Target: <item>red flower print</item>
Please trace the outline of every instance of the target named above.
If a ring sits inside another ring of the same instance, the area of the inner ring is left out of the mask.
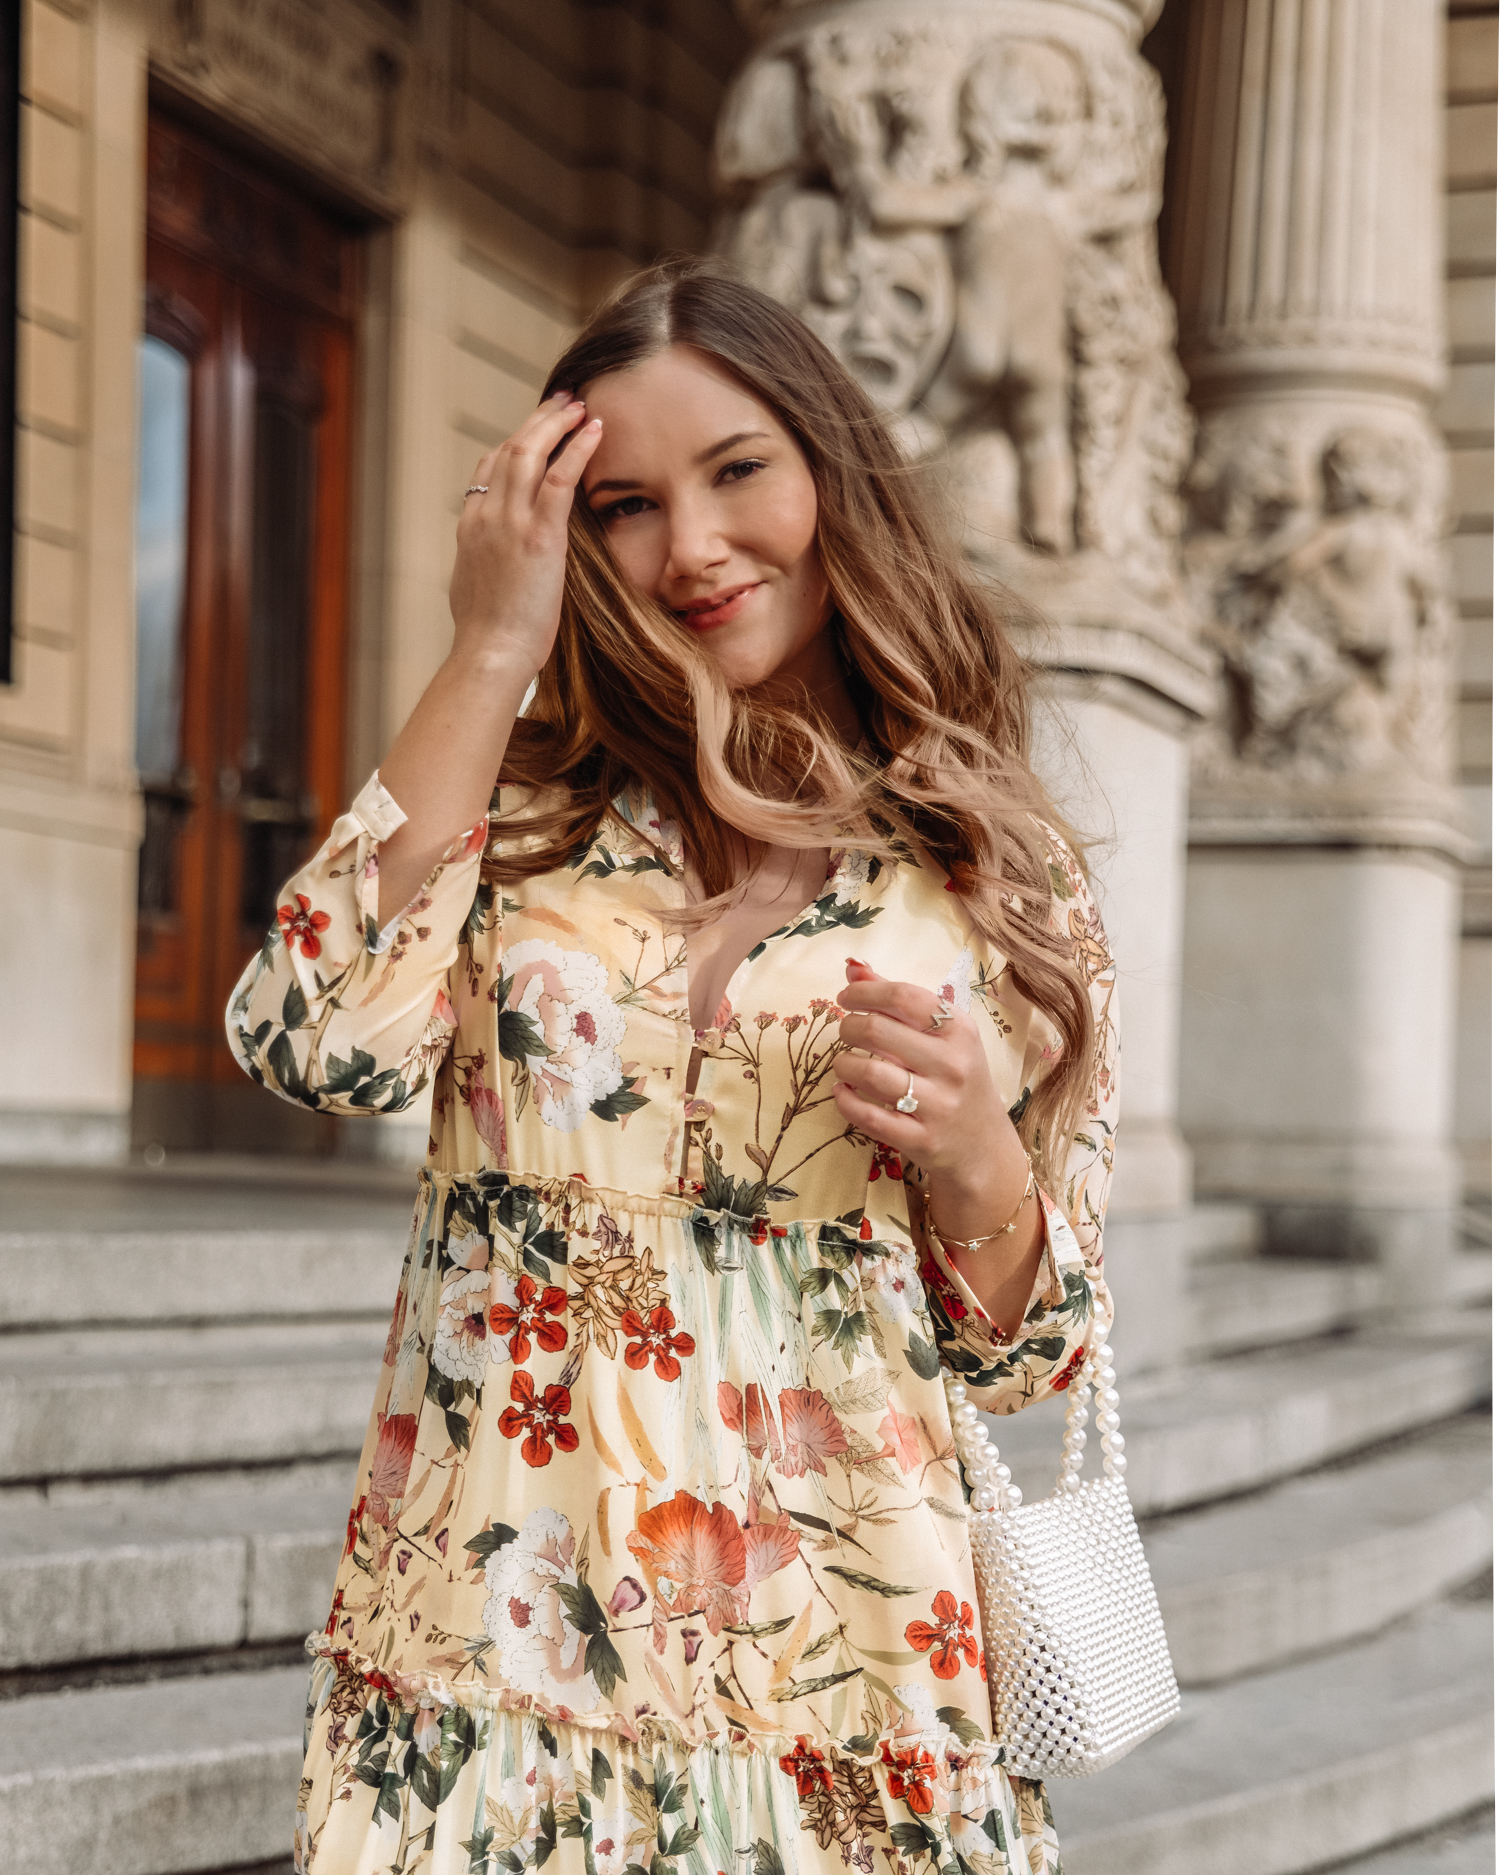
[[[888,1768],[888,1788],[892,1796],[905,1802],[914,1815],[930,1814],[934,1808],[932,1785],[937,1769],[932,1754],[918,1747],[893,1749],[890,1741],[882,1743],[881,1760]]]
[[[652,1571],[678,1585],[675,1599],[668,1606],[681,1614],[703,1613],[711,1634],[718,1635],[725,1624],[742,1621],[749,1604],[744,1536],[730,1509],[721,1502],[712,1508],[681,1489],[670,1502],[640,1514],[637,1527],[626,1539],[628,1549]]]
[[[917,1620],[906,1626],[905,1637],[909,1646],[921,1652],[934,1649],[930,1663],[936,1678],[951,1679],[957,1676],[961,1657],[971,1667],[978,1663],[979,1649],[972,1631],[973,1611],[967,1601],[960,1605],[950,1592],[943,1590],[936,1595],[932,1607],[936,1625]]]
[[[644,1323],[637,1309],[628,1309],[620,1316],[621,1328],[628,1341],[624,1354],[626,1365],[637,1371],[644,1369],[649,1358],[653,1360],[656,1377],[667,1382],[679,1380],[682,1370],[678,1356],[693,1355],[696,1343],[687,1333],[674,1333],[676,1325],[674,1313],[664,1304],[653,1308]]]
[[[289,950],[299,942],[304,959],[318,959],[322,948],[319,933],[329,928],[332,918],[323,911],[312,911],[309,897],[298,893],[296,906],[287,905],[279,907],[276,915],[285,942]]]
[[[417,1420],[415,1414],[401,1414],[382,1417],[372,1465],[368,1498],[370,1517],[377,1524],[389,1528],[399,1513],[415,1451]]]
[[[510,1396],[514,1404],[499,1415],[499,1427],[505,1437],[516,1438],[524,1431],[526,1435],[521,1448],[522,1457],[529,1466],[540,1467],[550,1463],[554,1441],[558,1450],[571,1453],[579,1446],[579,1433],[565,1420],[572,1407],[569,1389],[558,1385],[547,1385],[539,1402],[536,1397],[534,1381],[528,1372],[519,1371],[511,1379]]]
[[[1063,1369],[1056,1375],[1051,1383],[1052,1390],[1065,1391],[1070,1385],[1073,1378],[1086,1357],[1086,1349],[1080,1346]]]
[[[760,1458],[769,1450],[773,1463],[779,1463],[782,1455],[780,1439],[764,1391],[755,1383],[748,1384],[742,1400],[739,1390],[728,1382],[720,1382],[718,1389],[718,1403],[721,1416],[726,1426],[742,1436],[753,1457]]]
[[[814,1747],[806,1735],[797,1735],[794,1750],[782,1756],[778,1761],[782,1771],[795,1779],[799,1798],[809,1797],[816,1789],[831,1790],[833,1785],[832,1772],[822,1752]]]
[[[345,1556],[352,1554],[358,1539],[360,1521],[363,1517],[368,1501],[367,1496],[361,1496],[349,1513],[346,1535]]]
[[[490,1327],[497,1336],[509,1336],[509,1349],[513,1362],[524,1363],[530,1356],[532,1334],[543,1351],[557,1352],[566,1346],[567,1331],[564,1323],[554,1318],[565,1315],[566,1295],[562,1288],[552,1284],[540,1289],[530,1274],[523,1273],[516,1282],[516,1305],[494,1304],[489,1311]]]
[[[783,1389],[779,1396],[780,1415],[786,1446],[784,1462],[778,1461],[778,1467],[786,1477],[802,1477],[810,1470],[826,1476],[825,1458],[848,1450],[848,1438],[837,1416],[820,1391],[809,1389]]]
[[[875,1182],[883,1171],[887,1177],[899,1181],[903,1179],[903,1166],[900,1156],[890,1147],[880,1143],[875,1144],[869,1175],[870,1182]]]

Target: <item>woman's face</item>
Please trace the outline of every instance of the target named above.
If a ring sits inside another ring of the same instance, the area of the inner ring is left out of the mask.
[[[685,631],[697,634],[734,688],[749,688],[804,668],[831,615],[830,596],[815,543],[817,503],[815,486],[801,450],[776,417],[711,357],[688,346],[674,346],[637,365],[597,378],[581,392],[589,417],[602,419],[602,439],[584,473],[585,498],[604,528],[617,563],[633,586],[674,613]]]

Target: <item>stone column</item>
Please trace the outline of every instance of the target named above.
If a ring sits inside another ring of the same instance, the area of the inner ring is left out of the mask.
[[[1052,673],[1037,756],[1074,823],[1099,842],[1092,856],[1121,973],[1127,1069],[1111,1229],[1111,1273],[1122,1304],[1121,1355],[1143,1365],[1178,1351],[1178,1226],[1190,1195],[1190,1162],[1177,1121],[1177,1055],[1188,731],[1213,704],[1213,660],[1195,639],[1181,576],[1179,487],[1192,432],[1155,245],[1165,131],[1159,87],[1137,46],[1160,0],[834,0],[741,0],[757,47],[728,95],[719,127],[720,245],[746,277],[791,305],[842,358],[893,418],[912,453],[931,460],[956,497],[970,555],[992,575],[1039,603],[1050,623],[1023,647]]]
[[[1431,1299],[1458,1179],[1451,1127],[1458,820],[1449,782],[1451,617],[1440,566],[1444,456],[1427,414],[1441,381],[1438,0],[1212,0],[1191,14],[1169,279],[1178,300],[1182,356],[1200,419],[1186,540],[1190,594],[1219,662],[1219,708],[1195,742],[1188,894],[1183,1102],[1201,1190],[1267,1205],[1273,1249],[1383,1258],[1396,1300]]]

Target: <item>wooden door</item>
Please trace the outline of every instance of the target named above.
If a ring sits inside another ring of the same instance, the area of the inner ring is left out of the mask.
[[[137,759],[146,803],[139,879],[135,1051],[137,1137],[200,1147],[217,1144],[214,1090],[241,1080],[223,1037],[223,1009],[235,978],[275,917],[277,888],[324,836],[344,793],[344,730],[355,233],[338,219],[169,119],[154,115],[150,126],[146,313],[140,360],[140,436],[137,532]]]

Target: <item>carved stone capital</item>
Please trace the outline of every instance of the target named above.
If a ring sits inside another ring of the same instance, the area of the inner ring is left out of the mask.
[[[1196,712],[1208,691],[1181,584],[1179,486],[1192,444],[1171,305],[1158,274],[1155,231],[1165,137],[1160,87],[1136,47],[1157,0],[943,0],[919,10],[881,0],[842,0],[842,4],[771,4],[746,10],[763,40],[727,96],[718,136],[719,244],[744,276],[790,306],[841,357],[891,419],[913,455],[930,461],[954,494],[974,559],[1050,611],[1068,645],[1055,655],[1131,676]]]

